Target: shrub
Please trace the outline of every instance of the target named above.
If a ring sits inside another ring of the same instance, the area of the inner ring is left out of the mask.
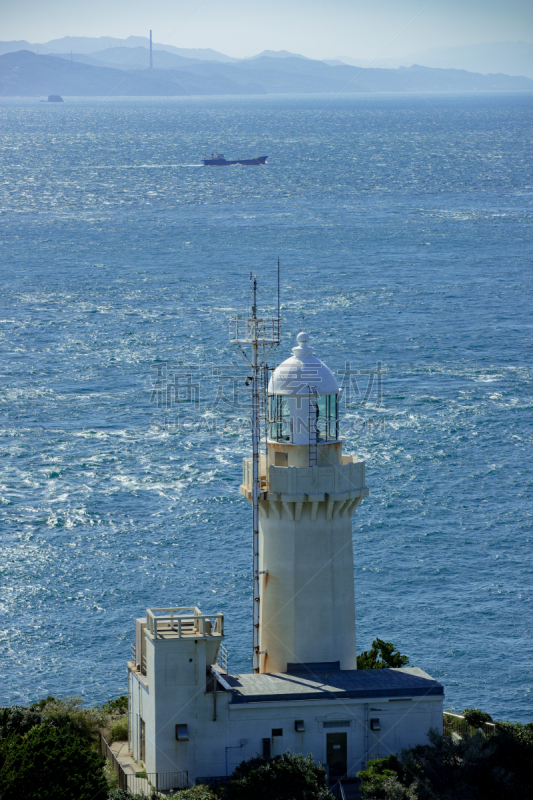
[[[107,784],[108,788],[110,791],[118,788],[118,776],[117,774],[108,761],[107,760],[103,767],[103,771]]]
[[[282,756],[277,756],[269,760],[258,757],[242,762],[235,770],[228,784],[222,789],[223,797],[227,800],[296,800],[331,800],[332,796],[327,787],[327,779],[325,770],[314,762],[312,756],[294,755],[287,752]]]
[[[493,722],[492,717],[486,712],[474,708],[472,709],[467,708],[462,712],[462,716],[464,716],[466,722],[471,726],[475,728],[483,728],[485,722]]]
[[[220,800],[220,796],[215,788],[201,784],[178,792],[167,797],[167,800]]]
[[[127,714],[128,708],[128,699],[127,695],[122,695],[117,698],[108,701],[100,707],[102,711],[108,714]]]
[[[127,717],[122,717],[122,718],[112,721],[111,726],[111,742],[118,741],[128,741],[128,721]]]
[[[397,757],[393,755],[385,758],[377,759],[368,762],[365,769],[357,773],[362,782],[362,790],[365,800],[387,800],[393,797],[402,800],[406,795],[404,794],[405,790],[400,782],[403,775],[402,767]]]
[[[108,715],[99,708],[83,707],[83,700],[78,697],[60,699],[49,697],[32,706],[31,710],[39,709],[39,713],[43,722],[48,722],[55,727],[70,726],[77,731],[79,736],[88,742],[95,742],[98,738],[100,729],[108,723]]]
[[[5,739],[13,733],[17,733],[22,735],[28,732],[33,726],[41,723],[41,714],[33,707],[13,706],[9,708],[2,708],[0,712],[0,736]]]
[[[81,735],[74,725],[65,724],[56,728],[50,721],[33,727],[23,736],[18,733],[11,734],[3,744],[3,764],[0,770],[0,791],[3,800],[84,800],[93,800],[97,797],[106,798],[107,784],[103,771],[104,759],[98,755]]]
[[[409,658],[398,651],[394,652],[395,648],[392,643],[377,638],[373,641],[371,650],[362,652],[357,658],[357,669],[368,669],[397,668],[407,666],[409,662]]]
[[[492,747],[490,761],[491,768],[493,773],[499,770],[512,776],[514,791],[513,800],[529,800],[533,795],[533,772],[532,768],[533,760],[533,723],[526,724],[503,722],[497,722],[496,727],[496,733],[487,740],[487,748]]]
[[[440,736],[435,730],[428,733],[430,744],[416,746],[403,751],[397,763],[392,759],[382,759],[369,763],[368,768],[358,775],[363,779],[362,790],[365,800],[405,800],[413,798],[420,800],[509,800],[529,800],[533,795],[533,776],[531,768],[533,761],[533,724],[496,723],[496,732],[488,739],[480,733],[470,738],[454,740]]]

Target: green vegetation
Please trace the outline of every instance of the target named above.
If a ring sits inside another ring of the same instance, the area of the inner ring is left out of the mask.
[[[123,714],[127,714],[128,708],[128,699],[127,695],[122,695],[117,698],[110,700],[104,704],[100,707],[103,712],[110,715]]]
[[[472,709],[467,708],[461,713],[467,723],[468,724],[475,728],[481,728],[486,722],[492,723],[493,721],[491,715],[486,712],[474,708]]]
[[[198,785],[182,791],[175,795],[176,800],[218,800],[219,797],[211,787],[204,785]]]
[[[47,720],[32,727],[25,733],[12,732],[2,744],[1,753],[0,784],[3,800],[57,800],[61,798],[76,800],[91,800],[102,791],[104,798],[107,791],[107,782],[103,773],[104,759],[97,753],[75,725],[66,720],[56,725]]]
[[[507,723],[496,723],[495,733],[488,738],[481,732],[467,739],[442,737],[435,730],[429,733],[430,744],[413,747],[403,751],[399,759],[394,758],[380,759],[370,762],[365,770],[359,773],[363,782],[361,787],[365,800],[474,800],[529,800],[533,795],[533,773],[530,766],[533,761],[533,724]],[[470,716],[475,722],[488,721],[483,713],[473,709],[479,716]]]
[[[241,763],[235,770],[228,783],[214,786],[202,785],[195,786],[168,796],[168,800],[334,800],[327,787],[327,778],[325,770],[314,762],[311,756],[293,755],[288,752],[283,755],[268,759],[257,757]],[[142,795],[132,795],[119,789],[109,794],[109,800],[141,800]]]
[[[217,794],[214,789],[205,785],[200,785],[169,795],[165,795],[166,800],[220,800],[220,794]],[[108,795],[108,800],[161,800],[161,796],[154,791],[150,798],[143,794],[133,794],[124,790],[116,789]]]
[[[375,760],[368,762],[365,770],[359,772],[358,776],[362,781],[362,789],[365,800],[417,800],[414,791],[414,787],[406,782],[406,787],[402,783],[405,777],[402,766],[396,756],[389,757]]]
[[[107,759],[103,768],[104,775],[106,779],[108,788],[110,791],[113,790],[118,789],[118,776]]]
[[[105,760],[98,754],[99,730],[110,725],[109,716],[103,708],[84,708],[80,698],[60,699],[50,696],[28,707],[20,706],[0,709],[0,795],[3,800],[88,800],[97,797],[102,800],[107,797],[109,783],[104,770]]]
[[[111,722],[111,742],[118,741],[128,741],[128,721],[127,716],[121,717],[123,718],[116,719]]]
[[[259,757],[244,761],[236,768],[229,782],[220,792],[224,800],[271,800],[330,800],[332,796],[327,787],[327,778],[325,770],[314,762],[312,756],[294,755],[287,752],[282,756],[277,756],[268,760]]]
[[[334,800],[327,787],[327,779],[325,770],[314,762],[311,756],[293,755],[287,752],[283,755],[268,759],[257,757],[241,763],[235,770],[228,783],[216,786],[198,785],[168,796],[168,800]],[[119,789],[109,794],[109,800],[141,800],[142,795],[132,795]]]
[[[529,800],[533,795],[533,724],[496,722],[487,729],[484,724],[491,721],[490,715],[478,709],[465,709],[460,725],[450,728],[451,735],[444,737],[433,731],[428,734],[429,744],[408,748],[399,755],[370,761],[359,774],[364,800]],[[115,740],[127,736],[127,716],[115,716],[121,697],[99,708],[84,708],[79,698],[60,699],[49,697],[28,707],[0,708],[0,797],[4,800],[145,800],[145,795],[132,795],[116,788],[116,776],[98,753],[99,730],[108,729]],[[239,764],[227,784],[213,786],[196,786],[169,796],[169,800],[331,800],[325,770],[313,762],[312,756],[292,755],[288,752],[270,759],[254,758]],[[408,661],[389,643],[376,639],[371,650],[360,655],[369,669],[403,665]]]
[[[357,669],[370,669],[397,668],[407,666],[409,662],[409,658],[398,651],[394,652],[395,646],[391,643],[377,638],[373,641],[371,650],[362,652],[357,658]]]
[[[83,740],[90,743],[98,740],[99,730],[107,724],[108,716],[99,708],[83,708],[81,698],[74,698],[60,699],[50,696],[45,699],[33,704],[29,707],[17,706],[0,709],[0,739],[5,740],[12,734],[16,733],[23,735],[27,733],[35,726],[48,723],[54,727],[60,728],[69,724]]]
[[[204,785],[198,785],[182,791],[168,798],[168,800],[220,800],[220,795],[212,787]]]

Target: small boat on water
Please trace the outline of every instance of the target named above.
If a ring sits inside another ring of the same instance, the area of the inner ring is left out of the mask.
[[[252,159],[244,160],[237,160],[229,161],[225,159],[224,154],[214,153],[204,158],[203,163],[206,166],[220,166],[243,165],[265,165],[268,156],[263,156]]]

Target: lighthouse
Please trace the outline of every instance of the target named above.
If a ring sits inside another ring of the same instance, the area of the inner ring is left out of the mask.
[[[365,462],[357,456],[343,454],[343,444],[339,434],[340,389],[332,371],[317,357],[306,333],[301,332],[290,356],[275,369],[268,383],[268,412],[266,452],[261,461],[259,512],[259,565],[260,569],[259,614],[259,672],[284,672],[297,666],[312,671],[328,667],[346,670],[356,669],[355,613],[352,534],[352,515],[368,491],[365,482]],[[251,459],[245,459],[241,491],[252,503],[253,495]]]
[[[334,374],[316,353],[306,332],[298,334],[290,356],[272,370],[267,363],[281,341],[279,316],[267,320],[257,315],[255,278],[251,317],[232,320],[229,340],[245,357],[250,368],[252,424],[251,456],[244,458],[240,492],[252,505],[251,516],[243,504],[242,531],[251,543],[251,598],[253,605],[248,632],[252,641],[253,667],[250,673],[233,673],[225,644],[227,634],[223,614],[215,608],[204,614],[190,598],[180,598],[182,604],[148,609],[135,623],[135,641],[128,667],[129,752],[156,788],[172,790],[199,783],[225,779],[241,761],[258,756],[269,758],[286,752],[312,754],[316,762],[323,764],[332,780],[353,779],[370,759],[400,752],[402,748],[427,743],[429,729],[442,730],[443,686],[418,667],[357,670],[352,517],[367,494],[364,461],[359,455],[345,453],[338,428],[342,394]]]

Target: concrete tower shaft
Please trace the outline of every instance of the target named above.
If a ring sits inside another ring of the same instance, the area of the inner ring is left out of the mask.
[[[260,461],[259,542],[259,560],[261,579],[260,644],[260,672],[288,672],[294,664],[332,664],[344,669],[356,669],[355,615],[351,516],[368,491],[365,485],[365,465],[362,459],[344,455],[338,433],[338,385],[331,371],[313,355],[313,349],[308,346],[309,337],[302,333],[292,356],[275,370],[269,385],[269,435],[266,454]],[[242,492],[251,502],[252,476],[251,459],[244,459]]]

